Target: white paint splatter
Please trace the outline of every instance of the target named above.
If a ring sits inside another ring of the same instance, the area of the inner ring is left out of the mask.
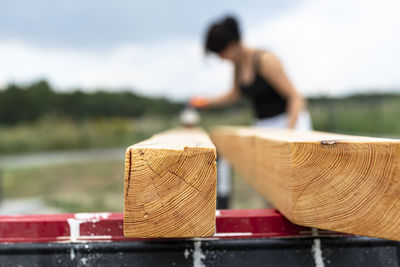
[[[320,238],[315,238],[314,241],[314,243],[312,247],[313,259],[314,257],[315,265],[317,267],[325,267],[323,259],[321,246],[321,242]],[[318,229],[314,228],[312,228],[312,236],[318,236]]]
[[[184,255],[185,259],[189,259],[188,258],[190,254],[189,250],[187,249],[184,250]]]
[[[80,224],[81,224],[85,221],[79,220],[77,220],[73,218],[68,218],[70,219],[67,219],[70,229],[70,241],[75,243],[80,236]]]
[[[201,241],[197,241],[195,242],[194,243],[193,260],[193,266],[196,267],[205,267],[205,265],[203,261],[206,257],[206,255],[204,255],[201,249]]]
[[[250,232],[231,232],[229,233],[216,233],[215,232],[214,237],[224,237],[241,236],[250,236],[253,234]]]
[[[74,215],[74,218],[71,218],[67,219],[70,229],[70,241],[73,242],[77,242],[80,237],[80,224],[90,222],[95,223],[100,221],[100,219],[106,219],[109,217],[110,213],[78,213]]]
[[[89,236],[85,235],[81,235],[80,238],[80,239],[85,240],[107,240],[112,238],[112,236],[110,235],[93,235],[93,234]]]
[[[75,253],[73,248],[71,248],[70,251],[70,257],[71,261],[75,259]]]
[[[110,215],[110,213],[76,213],[75,216],[76,219],[84,220],[88,222],[92,222],[94,223],[100,221],[100,219],[107,219]]]
[[[93,240],[99,241],[100,240],[104,242],[111,242],[112,240],[112,236],[108,235],[93,235],[87,236],[89,235],[79,235],[79,240],[74,241],[77,242],[82,242],[82,243]],[[56,239],[60,242],[71,242],[71,237],[69,236],[60,236]]]
[[[85,257],[82,257],[84,258],[80,258],[82,259],[80,260],[83,265],[87,265],[88,261],[89,260]]]

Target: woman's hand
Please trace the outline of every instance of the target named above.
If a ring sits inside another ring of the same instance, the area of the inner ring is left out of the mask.
[[[197,108],[205,108],[209,107],[210,103],[210,100],[208,98],[202,97],[192,97],[189,101],[189,103],[192,107]]]
[[[287,127],[290,129],[294,129],[296,126],[297,121],[299,113],[305,108],[305,100],[298,94],[292,94],[288,100],[287,108],[288,118]]]

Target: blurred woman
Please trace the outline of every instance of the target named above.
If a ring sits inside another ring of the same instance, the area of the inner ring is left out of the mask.
[[[216,106],[228,105],[237,101],[242,97],[250,99],[256,117],[255,126],[274,128],[289,128],[301,130],[312,130],[310,115],[306,109],[306,104],[304,99],[297,91],[289,80],[278,58],[270,52],[249,47],[241,41],[241,36],[237,20],[229,16],[212,24],[208,29],[205,40],[205,49],[207,53],[214,53],[221,58],[230,62],[234,65],[233,86],[228,92],[215,98],[196,97],[190,98],[190,104],[197,108],[206,108]]]

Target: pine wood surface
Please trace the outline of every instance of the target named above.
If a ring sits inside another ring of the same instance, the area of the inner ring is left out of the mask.
[[[354,136],[317,132],[302,132],[290,130],[276,130],[248,127],[217,127],[211,133],[212,139],[218,150],[233,166],[247,182],[291,221],[301,225],[348,233],[396,240],[400,240],[400,140]]]
[[[202,130],[195,128],[178,128],[157,134],[149,139],[129,147],[126,152],[124,186],[125,197],[124,216],[124,233],[125,237],[148,238],[173,238],[196,237],[211,237],[215,232],[216,186],[216,150],[207,134]]]

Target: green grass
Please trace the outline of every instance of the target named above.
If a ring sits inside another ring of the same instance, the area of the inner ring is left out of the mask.
[[[163,121],[160,119],[151,117],[140,119],[116,118],[100,119],[78,122],[65,118],[46,117],[34,123],[26,123],[8,127],[0,126],[0,155],[8,154],[55,150],[81,149],[94,148],[116,147],[127,146],[150,136],[155,132],[164,130],[174,125],[173,121]]]
[[[103,162],[90,162],[73,164],[59,165],[26,169],[7,170],[3,172],[2,184],[3,188],[3,197],[9,199],[38,197],[43,199],[51,206],[59,209],[64,212],[79,212],[112,211],[121,212],[123,207],[123,173],[124,163],[121,161],[105,161]]]
[[[25,123],[14,126],[0,126],[0,155],[43,151],[81,149],[117,147],[128,146],[141,140],[148,138],[153,134],[170,128],[179,126],[179,122],[177,117],[166,119],[155,117],[144,117],[139,119],[121,118],[102,118],[77,122],[66,118],[45,117],[33,123]],[[216,114],[204,112],[203,120],[201,125],[207,129],[215,125],[228,124],[244,124],[248,123],[250,115],[245,112],[235,112],[231,114]]]
[[[374,136],[387,136],[400,137],[400,121],[399,117],[400,111],[400,98],[385,98],[383,99],[378,99],[374,101],[370,100],[351,100],[347,99],[341,100],[328,100],[324,102],[310,103],[309,107],[313,122],[314,128],[321,131],[336,132]]]
[[[105,161],[103,162],[91,162],[15,170],[6,170],[3,174],[3,197],[8,198],[22,198],[39,197],[45,200],[47,204],[64,212],[122,211],[123,205],[123,161]],[[140,119],[120,118],[97,119],[77,122],[64,118],[46,117],[34,123],[26,123],[13,126],[0,126],[0,156],[12,153],[24,153],[36,151],[114,147],[128,146],[148,137],[157,132],[180,125],[177,118],[162,119],[157,117],[145,117]],[[309,106],[315,130],[375,136],[381,136],[400,137],[400,98],[383,98],[378,101],[342,100],[328,100],[324,102],[310,102]],[[252,121],[251,112],[247,109],[235,109],[217,113],[203,110],[201,126],[209,130],[214,126],[223,125],[250,125]],[[269,207],[254,190],[235,174],[233,186],[232,207],[240,209]]]
[[[166,118],[154,117],[144,117],[139,119],[123,118],[101,118],[76,122],[67,118],[45,117],[33,123],[25,123],[14,126],[0,126],[0,155],[15,153],[24,153],[38,151],[115,147],[127,146],[146,138],[157,132],[180,125],[177,117]],[[399,121],[400,107],[400,99],[392,99],[388,98],[377,101],[343,100],[330,100],[315,102],[310,101],[309,108],[313,121],[314,129],[322,131],[379,136],[400,136],[400,125]],[[232,109],[221,112],[201,111],[202,117],[201,126],[209,130],[214,126],[223,125],[250,125],[252,121],[252,115],[249,109],[243,108],[241,109]]]
[[[3,197],[7,199],[34,198],[41,198],[51,207],[64,212],[122,212],[123,208],[123,162],[119,161],[105,161],[103,162],[90,162],[75,164],[56,165],[37,168],[6,170],[3,174],[2,183],[4,195]],[[245,181],[235,174],[233,178],[233,190],[231,202],[232,208],[239,209],[264,208],[269,206]]]
[[[8,169],[3,172],[3,197],[9,199],[38,197],[46,201],[48,205],[63,212],[84,212],[107,211],[121,212],[123,208],[123,162],[111,161],[103,162],[89,162],[32,168],[28,169]],[[77,122],[66,119],[60,119],[49,117],[34,123],[0,128],[0,154],[19,153],[54,150],[96,148],[103,147],[128,146],[148,137],[157,132],[173,127],[180,126],[177,117],[166,120],[155,117],[148,117],[140,119],[129,119],[125,118],[113,119],[101,119],[89,121]],[[222,124],[228,125],[249,124],[251,114],[247,112],[238,112],[217,114],[204,111],[201,126],[207,129]],[[247,187],[240,186],[238,192]],[[249,195],[250,202],[252,194]],[[240,198],[239,194],[235,195]]]
[[[153,116],[149,116],[138,119],[126,118],[99,118],[90,120],[76,121],[66,118],[59,118],[49,116],[32,123],[24,123],[13,126],[0,125],[0,155],[41,151],[77,149],[117,147],[128,146],[146,138],[157,132],[180,125],[177,117],[164,118]],[[376,101],[369,100],[335,99],[320,100],[316,102],[310,101],[309,108],[315,130],[375,136],[400,137],[400,98],[383,98]],[[253,119],[251,112],[248,108],[232,108],[227,110],[218,112],[206,111],[201,111],[202,117],[201,126],[208,130],[215,126],[222,125],[251,125]]]

